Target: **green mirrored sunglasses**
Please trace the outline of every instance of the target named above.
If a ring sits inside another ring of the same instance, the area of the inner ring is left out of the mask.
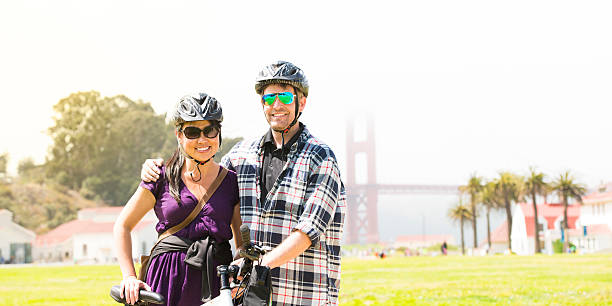
[[[294,95],[293,93],[289,92],[283,92],[281,93],[277,93],[267,94],[262,96],[262,102],[268,105],[272,105],[276,99],[277,96],[279,100],[279,101],[284,104],[289,104],[293,103]]]

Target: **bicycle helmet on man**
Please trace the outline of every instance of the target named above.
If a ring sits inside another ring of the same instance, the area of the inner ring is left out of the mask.
[[[308,81],[303,71],[292,63],[284,61],[278,61],[265,67],[260,72],[256,79],[255,88],[257,94],[262,95],[265,87],[271,84],[283,84],[293,86],[296,97],[301,92],[306,97],[308,96],[309,88]],[[299,103],[295,103],[295,116],[292,122],[283,130],[278,132],[287,133],[291,127],[297,123],[297,121],[301,114],[299,111]]]

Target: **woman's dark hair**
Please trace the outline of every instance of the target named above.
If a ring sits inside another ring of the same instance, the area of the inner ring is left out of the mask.
[[[177,143],[177,147],[174,152],[172,156],[166,162],[166,169],[165,174],[169,184],[169,191],[171,195],[177,202],[179,206],[182,204],[180,199],[179,188],[180,183],[181,179],[181,169],[184,164],[186,159],[185,155],[181,152],[180,143]],[[211,125],[218,129],[219,133],[219,147],[222,143],[221,130],[221,123],[215,120],[211,120]],[[176,125],[176,128],[180,133],[182,128],[183,123],[181,123]]]

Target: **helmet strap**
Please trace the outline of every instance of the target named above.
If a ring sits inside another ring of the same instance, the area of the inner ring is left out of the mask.
[[[291,128],[297,123],[298,119],[301,115],[301,112],[299,112],[299,100],[298,91],[296,87],[292,86],[294,90],[296,98],[294,102],[295,106],[295,115],[293,120],[289,125],[288,127],[282,130],[275,130],[276,132],[280,132],[281,134],[282,139],[281,150],[281,157],[283,161],[286,161],[286,158],[284,154],[284,146],[285,142],[284,135],[288,133]]]
[[[301,112],[299,112],[298,91],[293,85],[292,87],[294,90],[296,98],[295,105],[295,113],[293,121],[290,123],[288,127],[282,130],[275,130],[273,131],[279,132],[283,134],[288,133],[291,128],[297,123],[298,119],[301,115]]]
[[[200,165],[204,165],[209,162],[213,157],[214,159],[214,154],[212,157],[203,162],[197,160],[189,156],[188,157],[195,161],[197,163],[196,168],[198,171],[198,178],[196,181],[193,176],[193,172],[190,173],[190,175],[191,179],[195,182],[199,182],[201,180],[202,176],[200,168],[199,169]]]
[[[193,172],[190,172],[190,176],[191,178],[194,182],[198,182],[201,180],[202,176],[201,171],[199,167],[200,165],[204,165],[209,162],[209,161],[215,157],[215,155],[214,155],[205,161],[200,161],[194,158],[185,152],[181,145],[179,147],[180,149],[182,154],[186,157],[196,162],[196,168],[198,171],[198,179],[196,180],[194,179]]]

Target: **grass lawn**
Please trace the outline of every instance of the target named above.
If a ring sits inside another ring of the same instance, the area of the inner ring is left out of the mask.
[[[112,285],[118,284],[121,278],[121,273],[118,265],[114,266],[74,266],[36,266],[0,268],[0,305],[104,305],[120,305],[110,298],[109,292]]]
[[[383,259],[343,259],[342,270],[341,305],[456,305],[493,304],[542,305],[557,304],[580,305],[612,305],[612,255],[561,255],[549,256],[538,256],[440,257],[390,257]],[[107,295],[111,286],[118,283],[120,272],[118,266],[46,266],[8,267],[0,267],[0,305],[118,305]]]
[[[341,305],[467,305],[500,304],[535,305],[565,304],[570,305],[612,305],[612,255],[574,255],[502,256],[481,257],[401,257],[380,259],[360,260],[347,258],[342,261]]]

